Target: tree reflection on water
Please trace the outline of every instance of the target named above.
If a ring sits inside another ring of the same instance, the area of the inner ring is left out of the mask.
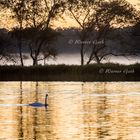
[[[46,111],[45,107],[38,108],[29,106],[0,106],[0,139],[19,139],[54,140],[58,139],[63,140],[65,139],[70,140],[84,140],[101,139],[105,140],[112,139],[130,139],[139,140],[140,120],[139,116],[140,114],[140,87],[139,83],[118,83],[85,83],[77,82],[79,83],[69,82],[0,82],[0,104],[28,104],[34,102],[39,102],[44,103],[44,99],[47,92],[49,95],[49,105]]]

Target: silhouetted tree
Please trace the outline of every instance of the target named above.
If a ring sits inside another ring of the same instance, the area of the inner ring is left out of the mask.
[[[81,39],[80,49],[81,61],[81,65],[84,65],[85,56],[86,48],[84,43],[83,42],[87,40],[89,37],[91,33],[90,27],[88,26],[89,24],[90,19],[91,19],[94,7],[95,0],[68,0],[68,9],[70,13],[70,16],[78,23],[80,30],[76,33],[78,34],[80,41]]]
[[[14,32],[13,30],[13,35],[17,38],[18,42],[19,51],[21,63],[22,67],[24,65],[23,60],[23,53],[22,55],[23,47],[23,39],[22,30],[25,28],[35,29],[36,31],[40,31],[39,35],[35,34],[33,36],[32,43],[30,43],[30,51],[31,57],[34,61],[34,65],[37,65],[38,59],[37,60],[39,53],[40,55],[40,50],[42,50],[42,47],[44,44],[50,44],[50,35],[52,39],[53,38],[52,36],[53,34],[49,32],[47,31],[49,31],[54,19],[56,19],[62,15],[65,9],[65,2],[62,0],[6,0],[0,3],[3,6],[10,9],[14,16],[13,17],[17,22],[19,26],[18,27]],[[44,59],[49,55],[45,53],[44,53]],[[44,51],[45,52],[51,52],[52,49],[48,50]],[[47,36],[48,38],[48,39],[46,38]],[[34,32],[37,33],[39,32]],[[34,39],[34,44],[33,42]],[[39,44],[40,41],[40,46]],[[55,52],[54,50],[53,53]]]
[[[54,19],[56,19],[62,15],[65,10],[65,2],[62,0],[35,0],[32,1],[31,0],[27,6],[28,11],[27,9],[26,23],[30,30],[30,33],[33,34],[33,35],[30,41],[31,41],[29,46],[30,54],[30,55],[33,60],[33,65],[37,65],[38,63],[38,61],[44,60],[45,62],[45,59],[51,57],[55,57],[57,53],[56,54],[56,50],[52,47],[51,48],[51,44],[54,40],[58,34],[53,30],[50,28]],[[40,55],[42,56],[44,57],[40,57]]]
[[[58,50],[57,52],[56,48],[50,47],[48,49],[44,49],[46,50],[42,52],[43,57],[42,60],[44,60],[44,65],[46,65],[46,60],[49,59],[56,59],[56,58],[58,54]]]
[[[26,41],[29,47],[30,53],[30,55],[33,61],[33,66],[39,65],[38,64],[38,62],[44,60],[48,58],[53,57],[55,58],[57,54],[57,53],[56,49],[52,47],[52,45],[55,40],[59,34],[54,30],[53,30],[50,28],[40,30],[36,28],[26,28],[23,32],[23,37]]]
[[[89,60],[85,63],[89,64],[93,61],[99,63],[104,59],[110,55],[117,55],[110,52],[106,52],[107,48],[107,46],[106,41],[109,36],[109,32],[114,28],[118,28],[131,25],[135,23],[137,19],[136,20],[137,13],[134,7],[130,4],[124,0],[112,0],[108,1],[94,0],[88,1],[90,0],[68,0],[69,4],[69,10],[72,16],[79,25],[80,29],[79,36],[81,42],[84,42],[88,40],[92,41],[90,42],[88,50],[84,43],[82,43],[80,47],[81,51],[81,65],[83,65],[85,60],[85,56],[87,55]],[[97,42],[102,42],[101,44]]]
[[[51,26],[54,19],[55,21],[57,18],[61,17],[61,16],[65,10],[65,4],[67,3],[62,0],[28,0],[27,9],[26,14],[27,12],[26,19],[26,26],[31,27],[42,29],[43,28],[45,29]]]
[[[8,32],[5,31],[1,31],[0,34],[0,61],[4,62],[3,63],[7,62],[5,63],[10,62],[12,62],[16,63],[15,54],[13,53],[14,49],[13,47],[13,43],[9,35],[8,36]]]
[[[2,2],[1,5],[2,5],[11,11],[13,15],[13,19],[17,21],[18,26],[19,30],[22,30],[23,28],[24,21],[26,16],[26,12],[27,8],[26,10],[26,5],[28,2],[28,0],[6,0]],[[17,45],[19,49],[19,53],[20,57],[21,65],[24,66],[23,58],[22,49],[22,32],[19,32],[19,34],[16,34],[15,37],[17,37],[18,43],[17,41],[18,45]]]
[[[97,41],[97,42],[102,40],[103,44],[93,44],[91,48],[91,51],[88,62],[86,63],[88,64],[92,61],[99,63],[107,57],[111,55],[118,56],[118,54],[112,53],[112,51],[106,51],[107,47],[107,45],[106,41],[109,37],[109,33],[112,29],[121,28],[127,27],[131,25],[131,26],[135,24],[137,20],[137,12],[133,6],[124,0],[113,0],[109,1],[100,1],[96,3],[95,12],[92,16],[93,18],[91,19],[90,26],[93,27],[93,31],[97,30],[96,31],[96,35],[93,39]],[[119,55],[124,55],[125,54],[121,54]]]

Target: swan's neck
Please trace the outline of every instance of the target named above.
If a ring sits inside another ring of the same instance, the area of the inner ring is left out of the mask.
[[[46,96],[45,101],[45,105],[48,105],[48,96]]]

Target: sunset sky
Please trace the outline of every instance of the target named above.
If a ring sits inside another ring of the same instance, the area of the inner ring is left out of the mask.
[[[75,27],[79,26],[78,25],[77,22],[73,21],[70,17],[68,17],[64,20],[59,19],[61,20],[56,22],[57,24],[55,25],[61,24],[62,27],[67,27],[73,25]],[[138,3],[140,8],[140,0],[126,0],[129,2],[133,4],[138,8]],[[66,25],[66,23],[67,23],[67,24]]]
[[[1,12],[0,21],[0,28],[8,28],[16,26],[14,21],[13,20],[9,20],[8,16],[9,17],[10,16],[10,12],[4,13],[6,12],[2,13]],[[76,22],[69,17],[66,17],[63,21],[62,19],[55,21],[54,29],[55,27],[56,29],[58,24],[60,28],[61,26],[62,28],[67,27],[71,27],[72,24],[73,27],[77,27],[78,26]],[[129,2],[133,4],[138,7],[138,3],[140,8],[140,0],[126,0]]]
[[[140,2],[139,0],[126,0],[132,3],[137,4],[139,2]]]

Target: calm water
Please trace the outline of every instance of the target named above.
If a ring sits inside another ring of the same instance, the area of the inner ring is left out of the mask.
[[[40,83],[32,82],[0,82],[0,140],[140,140],[140,83],[94,83],[52,82],[38,82]],[[44,99],[47,92],[49,95],[48,101],[49,105],[47,109],[44,107],[37,108],[28,106],[25,105],[34,102],[39,102],[44,103]]]

